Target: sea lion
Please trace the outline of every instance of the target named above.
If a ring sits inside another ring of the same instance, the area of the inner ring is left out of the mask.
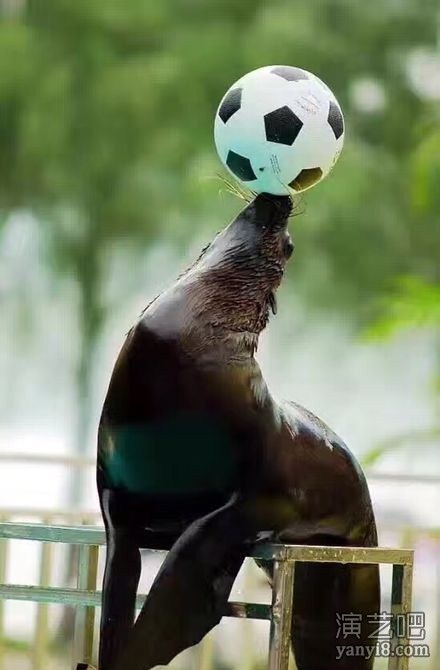
[[[127,336],[114,368],[99,424],[97,483],[107,537],[107,555],[103,588],[99,670],[143,670],[167,663],[179,652],[199,641],[221,618],[234,580],[250,544],[263,539],[294,543],[376,546],[377,540],[374,516],[366,481],[360,467],[342,440],[315,416],[295,403],[276,401],[269,390],[255,356],[259,335],[276,309],[275,293],[294,247],[286,228],[292,207],[291,198],[258,195],[202,253],[196,262],[148,306]],[[366,617],[379,611],[379,582],[377,566],[316,565],[298,563],[295,584],[292,642],[298,670],[368,670],[374,661],[344,656],[338,661],[336,645],[366,643],[371,626]],[[135,598],[140,572],[140,547],[170,549],[134,626]],[[337,639],[337,613],[354,612],[363,616],[361,635]]]

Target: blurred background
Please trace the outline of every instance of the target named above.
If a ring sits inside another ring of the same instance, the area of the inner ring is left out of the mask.
[[[413,667],[440,668],[440,122],[440,9],[437,0],[273,0],[0,0],[0,519],[6,521],[100,524],[94,480],[95,432],[112,365],[125,334],[147,302],[168,285],[244,204],[225,189],[213,142],[213,119],[219,100],[232,82],[249,70],[268,64],[292,64],[312,71],[329,84],[342,104],[346,118],[346,145],[333,175],[301,199],[301,214],[290,223],[296,250],[279,295],[279,313],[262,338],[258,357],[274,394],[296,400],[321,416],[343,437],[366,468],[378,517],[381,545],[416,547],[415,610],[424,612],[431,658],[412,661]],[[0,663],[8,670],[67,667],[72,615],[67,608],[9,601],[0,608]],[[224,621],[204,646],[176,659],[173,668],[264,668],[268,631],[266,622]],[[0,551],[0,582],[69,585],[75,580],[74,554],[56,549],[49,571],[37,543],[16,540]],[[262,576],[247,565],[235,589],[252,597],[271,598]],[[150,583],[159,560],[147,556],[143,589]],[[383,607],[390,604],[386,586]]]

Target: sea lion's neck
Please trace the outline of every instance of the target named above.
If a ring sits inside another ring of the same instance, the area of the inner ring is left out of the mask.
[[[274,292],[281,280],[282,270],[278,267],[271,267],[266,260],[263,273],[258,263],[253,264],[247,259],[242,268],[234,261],[233,272],[226,263],[183,281],[185,310],[186,315],[185,324],[185,341],[193,343],[197,348],[197,354],[201,355],[203,351],[213,353],[223,359],[240,359],[252,357],[257,348],[259,336],[268,323],[270,310],[275,308]]]
[[[199,362],[224,365],[230,362],[244,361],[253,357],[258,345],[259,335],[268,321],[269,303],[268,290],[257,291],[258,280],[241,282],[236,274],[230,279],[219,277],[216,272],[214,276],[207,274],[184,277],[153,301],[143,315],[142,319],[149,329],[162,339],[177,343],[184,353]]]
[[[257,347],[259,335],[267,325],[270,311],[276,312],[275,293],[281,281],[286,261],[290,256],[293,246],[287,231],[287,219],[291,209],[290,198],[275,199],[260,195],[205,248],[193,265],[184,272],[172,286],[154,301],[145,314],[151,328],[161,337],[177,343],[189,354],[200,360],[217,360],[222,364],[227,361],[252,358]]]
[[[183,333],[180,342],[185,353],[203,365],[224,365],[245,363],[253,359],[258,345],[258,334],[244,331],[233,331],[217,325],[202,328],[197,328]]]

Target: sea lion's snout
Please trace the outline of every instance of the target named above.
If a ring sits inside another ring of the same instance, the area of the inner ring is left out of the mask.
[[[291,213],[293,205],[292,200],[289,196],[278,196],[262,193],[257,196],[244,211],[244,217],[254,229],[256,228],[261,234],[260,240],[264,239],[263,247],[272,247],[272,251],[275,250],[281,262],[288,260],[291,256],[294,250],[294,245],[287,229],[288,220]]]
[[[276,196],[264,193],[257,196],[248,206],[243,213],[248,220],[259,227],[265,228],[270,226],[273,227],[282,227],[287,226],[287,222],[292,209],[292,199],[288,196]]]
[[[255,262],[260,262],[268,267],[276,263],[282,269],[285,263],[292,255],[294,246],[287,228],[288,222],[293,206],[292,199],[288,196],[276,196],[265,193],[257,195],[237,217],[231,225],[225,232],[225,237],[222,241],[228,249],[229,253],[235,248],[236,252],[241,255],[243,250],[247,250],[250,267],[255,267]]]

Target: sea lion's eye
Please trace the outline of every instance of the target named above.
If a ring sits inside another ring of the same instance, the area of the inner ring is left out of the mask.
[[[291,257],[295,248],[293,243],[291,239],[289,237],[285,242],[283,252],[284,250],[284,254],[287,259]]]

